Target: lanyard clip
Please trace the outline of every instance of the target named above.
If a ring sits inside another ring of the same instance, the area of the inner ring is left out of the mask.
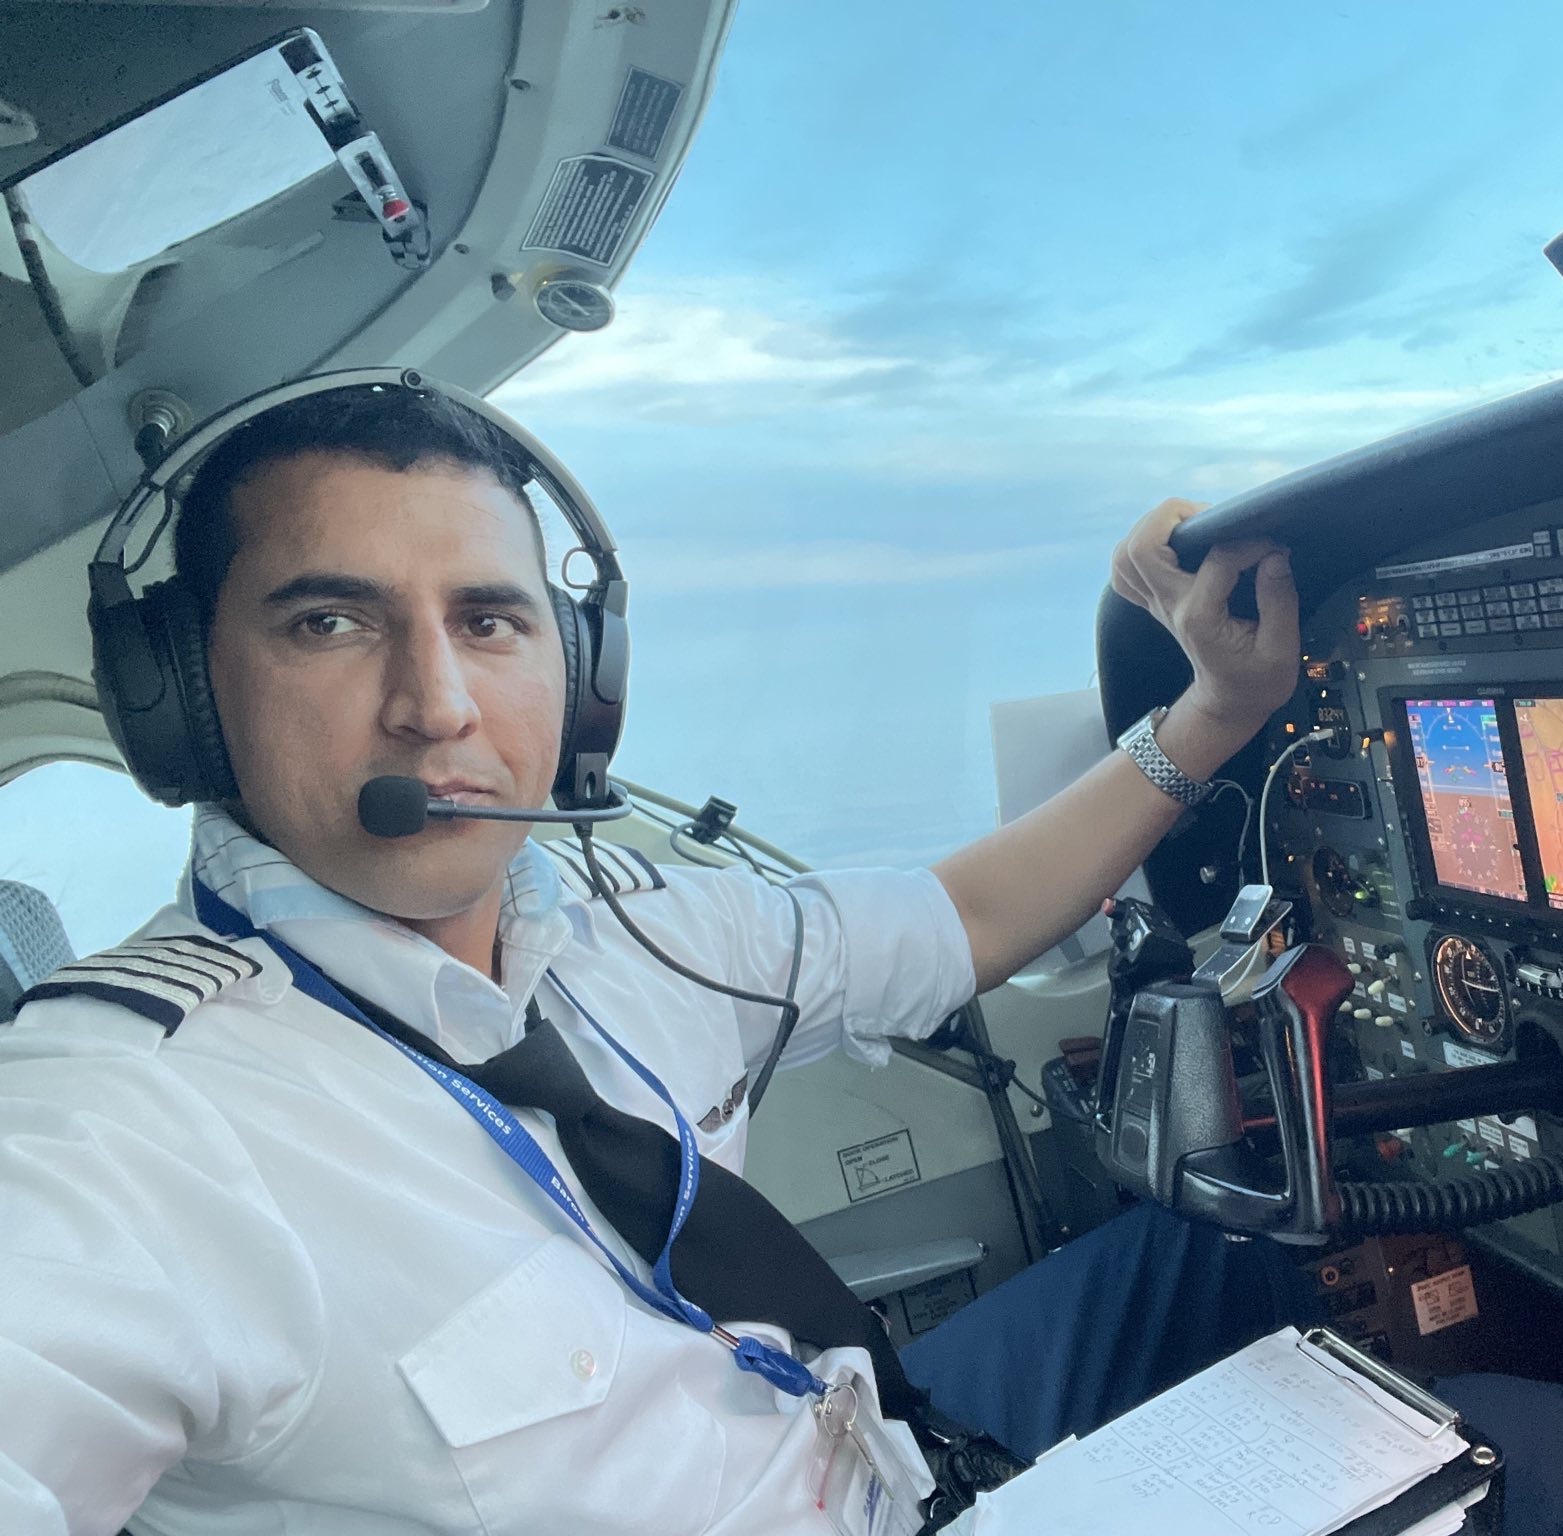
[[[823,1397],[827,1390],[827,1385],[795,1358],[772,1345],[751,1337],[739,1337],[719,1325],[712,1324],[712,1335],[734,1352],[735,1362],[741,1370],[759,1375],[772,1385],[793,1396],[802,1397],[813,1395]]]

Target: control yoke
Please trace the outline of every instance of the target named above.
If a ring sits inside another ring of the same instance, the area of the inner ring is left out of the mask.
[[[1133,977],[1137,988],[1126,1006],[1117,998],[1104,1040],[1095,1119],[1096,1153],[1119,1184],[1183,1213],[1235,1231],[1301,1243],[1320,1242],[1344,1232],[1424,1231],[1511,1216],[1563,1198],[1563,1158],[1537,1157],[1520,1166],[1456,1180],[1355,1183],[1335,1181],[1332,1137],[1490,1114],[1563,1107],[1563,1067],[1520,1062],[1364,1084],[1332,1085],[1327,1071],[1331,1024],[1354,979],[1333,952],[1317,945],[1296,945],[1277,957],[1252,990],[1256,1017],[1246,1030],[1258,1051],[1273,1100],[1273,1112],[1246,1112],[1233,1056],[1233,1020],[1215,985],[1191,979],[1186,956],[1167,944],[1160,978]],[[1118,954],[1155,923],[1140,903],[1119,900],[1112,912]]]

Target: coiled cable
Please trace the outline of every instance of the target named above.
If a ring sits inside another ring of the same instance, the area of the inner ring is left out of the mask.
[[[1563,1199],[1563,1155],[1537,1155],[1473,1177],[1437,1181],[1343,1182],[1339,1185],[1343,1225],[1350,1232],[1367,1236],[1425,1232],[1478,1225],[1524,1214]]]

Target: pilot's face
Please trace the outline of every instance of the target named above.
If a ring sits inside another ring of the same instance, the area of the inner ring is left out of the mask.
[[[233,493],[238,549],[217,599],[210,645],[210,669],[217,707],[247,817],[261,836],[319,882],[378,911],[409,920],[448,919],[492,900],[528,828],[481,821],[433,822],[416,836],[392,840],[373,837],[357,823],[356,800],[365,781],[383,774],[416,776],[434,793],[491,805],[541,805],[551,790],[560,740],[565,667],[530,517],[487,473],[431,460],[399,473],[341,454],[311,453],[264,466]]]

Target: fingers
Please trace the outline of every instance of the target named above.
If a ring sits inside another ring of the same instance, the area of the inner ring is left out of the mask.
[[[1126,540],[1115,547],[1111,564],[1111,585],[1118,594],[1144,608],[1149,608],[1151,604],[1150,593],[1139,578],[1132,561],[1127,552]]]
[[[1182,498],[1169,498],[1143,517],[1132,533],[1131,538],[1143,531],[1146,538],[1163,544],[1177,525],[1207,508],[1209,504],[1192,502]]]
[[[1259,614],[1258,647],[1264,652],[1278,657],[1295,651],[1299,642],[1299,600],[1287,552],[1281,549],[1268,555],[1259,564],[1256,574],[1256,592]]]
[[[1174,528],[1203,509],[1205,505],[1174,498],[1163,502],[1140,520],[1114,551],[1111,569],[1113,586],[1121,595],[1163,617],[1193,577],[1181,570],[1169,541]]]
[[[1255,582],[1262,585],[1260,630],[1273,630],[1279,646],[1296,623],[1296,594],[1285,553],[1273,540],[1261,539],[1235,541],[1212,548],[1194,573],[1183,571],[1169,542],[1176,527],[1205,508],[1200,504],[1174,497],[1144,516],[1114,550],[1111,565],[1111,585],[1121,596],[1152,613],[1170,628],[1196,627],[1211,631],[1231,621],[1227,603],[1243,571],[1259,566]],[[1267,612],[1275,623],[1266,623]],[[1279,563],[1266,563],[1279,556]]]
[[[1192,586],[1184,603],[1188,623],[1209,629],[1225,622],[1229,616],[1229,599],[1242,573],[1281,551],[1279,546],[1268,540],[1244,540],[1216,546],[1209,551],[1191,580]]]
[[[1299,602],[1287,551],[1271,539],[1257,538],[1215,544],[1194,573],[1182,570],[1170,541],[1177,527],[1203,508],[1185,500],[1168,500],[1142,518],[1113,552],[1111,574],[1113,589],[1148,612],[1172,634],[1193,667],[1195,689],[1202,689],[1215,706],[1212,717],[1245,721],[1266,715],[1296,687],[1299,646],[1298,619]],[[1228,605],[1240,577],[1253,570],[1257,603],[1257,622],[1233,616]]]

